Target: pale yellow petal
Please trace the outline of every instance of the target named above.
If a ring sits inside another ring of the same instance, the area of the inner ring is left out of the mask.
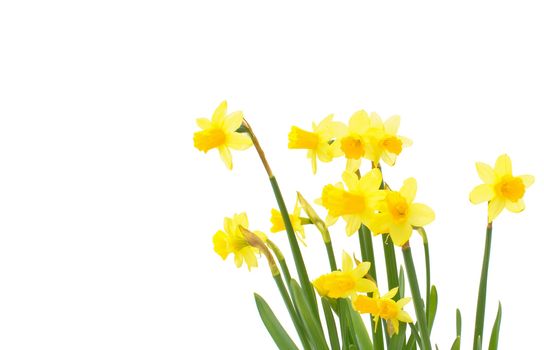
[[[342,173],[342,178],[348,189],[352,191],[356,189],[359,180],[355,172],[346,171]]]
[[[354,172],[360,169],[361,163],[361,159],[352,159],[348,158],[347,160],[346,167],[346,171],[349,172]]]
[[[233,132],[228,134],[227,135],[226,145],[231,148],[237,150],[244,150],[252,146],[252,142],[250,138],[247,134],[244,134]]]
[[[404,197],[408,203],[412,203],[416,195],[417,189],[417,183],[415,179],[413,178],[409,178],[404,181],[403,185],[400,189],[399,191],[402,197]]]
[[[370,270],[371,264],[370,262],[359,262],[356,267],[357,268],[353,269],[352,274],[358,278],[363,278],[368,272]]]
[[[402,146],[404,147],[402,148],[411,146],[413,143],[414,142],[410,139],[406,137],[402,136],[398,136],[398,137],[402,142]]]
[[[244,212],[237,214],[234,215],[233,219],[233,223],[237,229],[238,226],[241,226],[245,228],[248,228],[249,226],[248,218],[246,213]]]
[[[247,247],[242,250],[243,257],[248,267],[248,270],[251,270],[252,267],[257,267],[258,265],[257,259],[255,255],[255,253],[252,247]]]
[[[315,151],[310,150],[309,152],[308,150],[308,154],[311,160],[312,170],[313,174],[315,175],[317,171],[317,162],[316,155]]]
[[[402,322],[409,323],[413,323],[413,321],[409,314],[405,311],[400,309],[397,315],[397,319]]]
[[[375,283],[365,278],[361,278],[357,280],[356,285],[356,290],[359,292],[364,293],[368,293],[373,292],[377,290],[377,287]]]
[[[335,217],[328,214],[326,217],[325,222],[327,227],[334,225],[337,221],[339,217]]]
[[[234,254],[234,260],[235,264],[239,269],[242,265],[244,260],[243,254],[239,251],[235,251]]]
[[[212,116],[211,123],[214,126],[218,127],[222,127],[225,115],[226,115],[227,107],[227,103],[226,101],[222,101],[219,105],[214,112]]]
[[[353,270],[353,262],[349,254],[348,254],[344,251],[343,250],[342,259],[342,271],[344,272],[348,272]]]
[[[534,182],[535,179],[534,176],[530,175],[521,175],[518,177],[520,177],[523,183],[526,188],[530,187]]]
[[[391,299],[396,295],[398,291],[398,287],[394,287],[381,297],[383,299]]]
[[[512,169],[511,160],[509,156],[505,154],[503,154],[497,158],[495,165],[495,172],[496,174],[499,178],[505,175],[512,175]]]
[[[205,118],[200,118],[196,119],[196,121],[197,125],[202,129],[207,129],[211,127],[211,122],[209,119]]]
[[[350,236],[354,234],[359,228],[360,227],[362,222],[360,217],[356,215],[347,215],[343,217],[346,221],[346,232],[348,236]]]
[[[425,204],[417,203],[413,203],[410,207],[409,217],[408,221],[409,221],[411,225],[420,227],[428,224],[435,220],[435,214],[433,210]]]
[[[400,247],[404,245],[410,238],[412,233],[412,226],[408,223],[407,222],[403,224],[394,224],[390,226],[390,231],[389,233],[392,240],[395,245]]]
[[[214,251],[224,260],[226,259],[230,252],[228,249],[228,239],[226,233],[222,231],[217,231],[213,238]]]
[[[489,202],[488,211],[488,222],[492,222],[502,211],[504,208],[506,204],[504,199],[499,197],[495,197]]]
[[[223,146],[218,147],[218,150],[221,158],[229,170],[232,170],[232,158],[231,153],[227,146],[223,145]]]
[[[403,298],[397,301],[397,304],[400,309],[401,307],[401,309],[411,301],[411,298],[409,297],[405,297],[407,298]]]
[[[240,111],[236,111],[231,113],[225,118],[223,125],[223,128],[225,131],[232,132],[236,131],[241,125],[244,117],[242,112]]]
[[[383,129],[383,123],[380,117],[376,112],[373,112],[370,114],[371,128]]]
[[[490,165],[480,162],[476,162],[476,168],[479,176],[482,181],[486,184],[493,184],[494,182],[495,177],[495,173],[493,169]]]
[[[349,121],[349,126],[350,132],[356,133],[359,134],[363,134],[370,126],[370,120],[366,111],[362,110],[359,110],[352,115]]]
[[[369,192],[378,190],[381,184],[382,180],[382,176],[381,172],[378,168],[374,168],[363,176],[360,181],[361,187],[364,192]]]
[[[386,164],[390,166],[394,166],[395,165],[397,156],[393,153],[392,153],[385,151],[384,151],[381,156],[381,158]]]
[[[471,203],[476,204],[489,201],[490,200],[494,197],[495,193],[492,186],[487,184],[482,184],[477,186],[470,192],[469,199]]]
[[[387,119],[384,123],[384,128],[386,133],[392,135],[396,135],[400,124],[400,116],[396,115],[394,115]]]
[[[505,203],[506,208],[510,211],[516,213],[523,211],[525,208],[525,204],[523,200],[524,199],[520,199],[516,202],[512,202],[507,200]]]

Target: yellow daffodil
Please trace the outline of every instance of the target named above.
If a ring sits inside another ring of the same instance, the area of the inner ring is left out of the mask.
[[[370,116],[370,127],[367,132],[369,142],[369,146],[367,152],[365,152],[365,157],[376,164],[381,160],[391,166],[395,164],[396,158],[402,151],[406,147],[411,145],[412,141],[405,137],[397,135],[397,133],[400,123],[400,117],[395,115],[383,122],[378,114],[374,112]]]
[[[365,155],[368,148],[368,140],[367,133],[371,123],[370,119],[366,111],[361,110],[354,113],[350,119],[348,125],[347,133],[340,140],[341,149],[343,152],[347,160],[346,170],[354,172],[360,168],[361,160]]]
[[[301,208],[297,203],[293,213],[289,215],[290,220],[294,230],[299,240],[305,245],[305,234],[304,227],[301,220],[300,216]],[[272,226],[270,230],[273,234],[279,232],[286,230],[284,222],[280,211],[276,209],[272,209],[271,212],[271,219],[270,219]]]
[[[387,191],[384,199],[377,206],[378,212],[371,220],[370,227],[375,234],[380,234],[389,233],[392,240],[395,245],[400,246],[404,245],[410,238],[414,227],[421,227],[430,223],[434,220],[435,215],[432,209],[426,205],[419,203],[413,203],[417,189],[417,181],[413,178],[406,179],[403,185],[399,191]]]
[[[484,183],[475,187],[470,194],[469,199],[474,204],[488,201],[488,222],[492,222],[501,212],[505,207],[510,211],[515,213],[523,211],[525,207],[523,199],[526,189],[532,185],[534,181],[534,176],[528,175],[512,176],[512,169],[511,160],[508,155],[504,154],[497,158],[494,169],[489,165],[479,162],[476,163],[476,168],[479,176]]]
[[[235,132],[241,126],[243,119],[243,114],[240,110],[227,115],[227,102],[223,101],[216,109],[212,116],[211,120],[204,118],[197,119],[197,124],[202,130],[194,133],[194,145],[197,149],[206,153],[212,149],[217,148],[222,159],[229,170],[232,169],[232,156],[229,148],[237,150],[243,150],[248,148],[253,144],[248,135]]]
[[[326,219],[327,225],[333,224],[340,216],[346,221],[346,231],[349,236],[357,231],[362,224],[368,224],[374,214],[376,205],[379,200],[383,198],[385,192],[379,189],[382,180],[382,176],[380,170],[375,168],[360,178],[354,172],[344,171],[342,178],[347,187],[347,191],[344,187],[343,183],[338,183],[334,185],[329,184],[324,187],[322,193],[322,197],[315,202],[325,207],[328,211],[328,215]]]
[[[345,252],[343,252],[342,263],[342,271],[335,271],[321,276],[312,283],[321,296],[326,296],[330,298],[345,298],[353,296],[358,292],[362,293],[373,292],[377,289],[376,284],[372,281],[363,277],[368,273],[371,265],[370,262],[364,262],[360,263],[354,268],[352,258]]]
[[[293,149],[307,149],[307,157],[311,159],[312,170],[315,175],[317,168],[317,158],[323,162],[329,162],[335,157],[341,156],[340,144],[335,140],[346,131],[346,126],[340,122],[334,122],[332,113],[318,124],[312,123],[312,131],[306,131],[294,125],[288,135],[288,148]]]
[[[402,298],[396,302],[392,299],[396,294],[399,288],[394,288],[381,297],[375,292],[372,298],[364,295],[357,295],[353,300],[353,308],[360,313],[368,313],[374,316],[374,322],[376,327],[378,325],[380,318],[386,321],[387,325],[387,329],[389,336],[399,333],[399,322],[412,323],[413,321],[407,312],[401,309],[412,299],[408,298]]]
[[[259,251],[259,249],[251,245],[239,228],[242,227],[248,229],[248,219],[246,213],[239,214],[235,214],[232,218],[224,218],[224,231],[220,230],[213,236],[214,251],[225,260],[231,253],[234,254],[234,261],[237,267],[241,267],[244,261],[247,265],[249,270],[253,267],[257,267],[258,265],[256,255]],[[251,231],[255,234],[262,240],[266,242],[267,238],[264,233],[257,231]]]

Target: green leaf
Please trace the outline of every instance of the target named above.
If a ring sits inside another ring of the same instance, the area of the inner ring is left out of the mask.
[[[457,337],[461,337],[462,327],[462,321],[461,312],[458,308],[456,311],[456,333]]]
[[[433,285],[431,289],[429,304],[427,307],[429,311],[428,319],[427,321],[429,330],[429,334],[431,332],[437,310],[438,296],[437,291],[435,286]]]
[[[346,301],[343,303],[345,308],[350,315],[351,325],[352,325],[353,333],[355,333],[355,340],[357,344],[359,350],[373,349],[374,348],[368,333],[359,313],[358,313],[352,308],[351,304]]]
[[[419,348],[423,349],[423,347],[421,339],[419,336],[417,324],[415,325],[412,323],[408,324],[410,325],[411,331],[413,336],[419,347]]]
[[[340,350],[340,346],[339,341],[336,325],[330,304],[326,298],[321,298],[323,308],[328,330],[329,338],[332,350]]]
[[[458,336],[457,336],[451,347],[451,350],[460,350],[461,338]]]
[[[265,326],[275,342],[279,349],[284,350],[299,350],[295,344],[284,329],[271,309],[264,299],[259,295],[255,293],[254,295],[257,307],[262,320]]]
[[[404,270],[402,265],[400,265],[399,276],[399,287],[398,291],[399,299],[404,297],[405,289],[405,277]]]
[[[492,331],[489,344],[489,350],[496,350],[498,347],[499,336],[501,319],[502,315],[502,309],[500,301],[496,317]]]
[[[315,345],[316,349],[321,350],[328,350],[328,346],[323,332],[321,326],[319,322],[314,316],[307,301],[304,297],[303,292],[301,288],[296,281],[297,280],[292,279],[291,282],[292,290],[294,295],[293,296],[295,305],[301,317],[310,339],[309,340]]]
[[[482,350],[482,341],[481,336],[478,336],[477,339],[476,346],[476,350]]]

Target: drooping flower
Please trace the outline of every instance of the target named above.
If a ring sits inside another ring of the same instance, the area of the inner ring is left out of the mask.
[[[345,252],[343,252],[342,261],[342,271],[335,271],[321,276],[312,283],[321,296],[326,296],[330,298],[345,298],[353,296],[358,292],[363,293],[374,292],[377,288],[374,282],[364,277],[369,271],[371,264],[370,262],[363,262],[354,267],[353,261],[349,255]]]
[[[425,204],[417,203],[413,203],[417,190],[417,181],[413,178],[406,179],[403,185],[399,191],[387,191],[384,199],[377,204],[378,213],[374,215],[369,226],[375,234],[382,234],[389,233],[392,240],[395,245],[400,246],[404,245],[410,238],[414,227],[421,227],[430,223],[434,220],[435,215],[432,209]]]
[[[333,121],[332,113],[318,124],[312,123],[312,131],[306,131],[294,125],[288,135],[288,148],[293,149],[307,149],[307,157],[311,159],[312,170],[315,175],[317,168],[317,158],[323,162],[329,162],[335,157],[341,156],[340,144],[335,140],[340,136],[345,133],[346,127],[343,123]]]
[[[246,213],[236,214],[231,218],[224,218],[224,231],[220,230],[213,236],[214,251],[224,260],[232,253],[234,256],[234,261],[237,267],[241,267],[244,262],[247,264],[249,271],[253,267],[257,267],[258,265],[256,255],[259,251],[259,249],[251,245],[246,238],[240,228],[241,227],[248,229],[249,225],[247,215]],[[262,240],[266,242],[267,239],[264,233],[257,231],[251,231],[254,233]]]
[[[378,325],[380,318],[385,320],[387,324],[387,329],[389,336],[399,333],[399,322],[412,323],[413,321],[407,312],[402,309],[412,298],[402,298],[396,302],[392,299],[396,294],[398,290],[397,287],[392,289],[380,298],[378,292],[373,293],[373,297],[372,298],[365,295],[357,295],[352,302],[354,309],[360,313],[368,313],[374,316],[375,327]]]
[[[346,234],[351,235],[357,231],[362,224],[368,224],[371,220],[375,212],[376,203],[385,196],[385,191],[379,190],[382,179],[381,171],[375,168],[360,178],[354,172],[344,171],[342,178],[348,189],[346,190],[343,183],[338,183],[334,185],[329,184],[324,187],[322,193],[322,197],[315,202],[323,206],[329,211],[326,219],[327,225],[333,224],[340,216],[346,221]]]
[[[216,109],[213,114],[211,120],[204,118],[200,118],[196,120],[197,124],[202,130],[194,133],[193,139],[195,148],[206,153],[210,150],[215,148],[218,149],[221,158],[230,171],[232,168],[232,156],[229,148],[237,150],[245,150],[251,146],[252,142],[249,136],[245,134],[236,132],[243,122],[243,113],[240,111],[233,112],[227,115],[227,102],[223,101]]]
[[[369,144],[367,133],[371,123],[370,119],[366,111],[361,110],[354,113],[349,120],[347,132],[340,140],[341,149],[347,160],[346,170],[354,172],[360,168],[361,160],[365,155],[369,147],[368,142]]]
[[[290,220],[298,239],[305,245],[305,234],[304,227],[300,217],[301,207],[296,203],[293,213],[288,216]],[[280,211],[276,209],[271,209],[271,219],[270,219],[272,226],[269,232],[275,233],[280,232],[286,230],[284,222]]]
[[[377,113],[373,112],[370,116],[370,127],[366,132],[369,142],[369,146],[367,152],[365,152],[365,157],[376,164],[381,160],[392,167],[395,164],[397,156],[401,153],[404,148],[411,145],[412,141],[406,137],[397,135],[397,133],[400,123],[400,117],[396,115],[391,117],[384,122]]]
[[[531,175],[526,175],[512,176],[512,169],[511,160],[508,155],[504,154],[497,158],[494,168],[487,164],[479,162],[476,163],[476,168],[479,176],[484,183],[475,187],[471,192],[469,198],[474,205],[483,202],[488,202],[488,222],[492,222],[502,211],[505,207],[510,211],[515,213],[523,211],[525,207],[523,199],[526,189],[532,185],[535,178]]]

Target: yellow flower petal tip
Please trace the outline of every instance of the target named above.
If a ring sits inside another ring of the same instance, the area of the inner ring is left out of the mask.
[[[230,171],[232,168],[232,158],[230,149],[239,150],[243,150],[248,148],[252,145],[252,141],[248,135],[236,132],[242,124],[243,120],[243,113],[239,111],[234,112],[227,115],[227,102],[223,101],[216,109],[213,114],[211,120],[204,118],[197,119],[197,124],[202,130],[195,132],[193,138],[195,148],[206,153],[212,149],[217,149],[221,158]]]
[[[232,218],[224,218],[224,230],[218,230],[212,239],[214,247],[214,251],[224,260],[232,253],[234,256],[234,262],[237,267],[241,267],[245,263],[250,271],[254,267],[258,266],[256,254],[259,254],[259,249],[253,246],[248,240],[240,228],[249,228],[248,219],[246,213],[239,214],[235,214]],[[257,231],[253,231],[262,241],[266,242],[267,238],[264,233]]]
[[[531,186],[534,182],[534,177],[531,175],[524,175],[514,176],[512,172],[512,165],[510,157],[504,153],[497,158],[494,168],[487,164],[479,162],[476,163],[476,169],[479,176],[483,183],[477,186],[470,192],[469,197],[470,203],[477,204],[484,202],[488,202],[488,222],[494,221],[505,208],[514,213],[523,211],[525,207],[523,198],[527,188]]]

